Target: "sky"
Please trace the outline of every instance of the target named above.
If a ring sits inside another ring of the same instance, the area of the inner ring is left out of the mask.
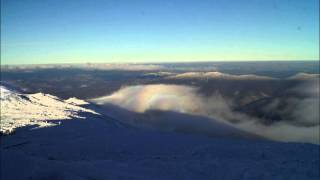
[[[319,0],[187,0],[64,0],[1,0],[1,64],[38,64],[61,63],[88,63],[158,62],[209,61],[230,61],[293,60],[319,60]]]

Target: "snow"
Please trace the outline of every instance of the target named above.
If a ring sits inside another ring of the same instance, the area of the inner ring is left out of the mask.
[[[35,125],[41,127],[45,127],[54,125],[57,123],[50,122],[49,124],[48,120],[56,120],[71,119],[75,117],[80,118],[79,113],[84,112],[92,113],[97,114],[94,111],[78,106],[80,104],[84,104],[84,101],[77,101],[73,98],[72,104],[70,100],[63,101],[56,97],[51,95],[41,93],[31,94],[22,94],[8,89],[1,85],[1,123],[0,132],[3,134],[9,134],[13,132],[16,128],[25,126],[30,125]]]
[[[224,138],[209,138],[202,136],[165,132],[136,128],[124,125],[116,119],[109,117],[109,112],[91,104],[87,104],[82,107],[63,101],[56,97],[40,93],[27,95],[15,93],[11,91],[0,90],[8,94],[5,100],[1,99],[1,105],[5,104],[5,109],[1,106],[1,125],[2,127],[3,109],[8,117],[18,117],[13,119],[13,123],[22,121],[22,115],[27,119],[35,118],[37,123],[42,122],[54,123],[59,116],[60,125],[34,129],[31,122],[26,123],[24,128],[17,128],[16,133],[8,136],[1,136],[1,179],[11,180],[16,179],[61,179],[70,180],[77,179],[81,180],[90,179],[133,179],[137,180],[164,179],[184,179],[188,180],[199,179],[218,179],[222,180],[237,179],[259,179],[263,180],[302,179],[319,179],[319,145],[296,143],[284,143],[261,140],[255,140]]]
[[[70,104],[79,105],[85,105],[89,104],[89,103],[83,100],[75,98],[76,97],[71,97],[73,98],[70,98],[64,101]]]
[[[5,87],[0,85],[0,97],[1,101],[4,100],[10,96],[13,92],[14,91],[11,91]]]

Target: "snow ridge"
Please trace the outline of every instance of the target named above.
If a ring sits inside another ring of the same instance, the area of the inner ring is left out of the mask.
[[[25,126],[30,125],[35,125],[38,127],[54,126],[53,125],[59,124],[59,120],[63,120],[75,118],[85,118],[78,114],[84,112],[95,114],[99,114],[94,111],[89,109],[84,108],[80,106],[86,104],[85,101],[74,98],[66,100],[62,100],[55,96],[50,95],[42,93],[30,94],[22,94],[8,88],[4,86],[0,86],[1,98],[1,123],[0,134],[9,134],[13,132],[16,128]],[[58,120],[58,123],[54,123],[52,120]]]

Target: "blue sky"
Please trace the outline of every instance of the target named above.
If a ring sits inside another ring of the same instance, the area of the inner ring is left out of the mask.
[[[188,61],[267,60],[319,60],[319,0],[313,0],[187,0],[161,0],[155,1],[145,0],[18,0],[1,0],[1,64],[72,63],[101,62],[155,62]]]

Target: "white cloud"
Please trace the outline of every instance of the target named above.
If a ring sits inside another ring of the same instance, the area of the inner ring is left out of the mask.
[[[54,69],[52,68],[58,69],[62,69],[73,68],[89,70],[116,70],[137,71],[144,71],[159,70],[163,69],[163,66],[159,65],[148,64],[128,63],[89,63],[87,64],[47,64],[27,65],[10,65],[2,66],[0,67],[4,70],[8,70],[13,69],[25,70],[44,69]]]
[[[153,119],[157,119],[157,121],[164,121],[152,114],[148,114],[149,110],[173,111],[187,114],[205,116],[211,118],[214,123],[218,122],[223,124],[227,127],[234,127],[244,131],[275,140],[284,141],[309,142],[314,143],[319,143],[319,139],[318,135],[319,131],[319,124],[308,127],[294,125],[286,121],[269,125],[264,125],[261,119],[253,118],[242,113],[236,112],[231,110],[232,101],[224,98],[220,94],[216,94],[210,97],[205,97],[197,93],[197,88],[189,86],[173,85],[158,84],[156,85],[143,85],[126,87],[110,95],[92,100],[94,102],[101,105],[112,104],[134,112],[143,113],[149,115],[145,118],[139,117],[141,123],[148,123],[156,127],[161,123],[155,123]],[[319,112],[311,107],[314,104],[303,103],[305,104],[298,105],[300,109],[299,113],[302,121],[308,122],[309,118],[302,118]],[[170,123],[166,118],[166,126],[174,125],[176,130],[178,125],[184,126],[185,124],[176,122],[175,119],[171,119]],[[195,129],[192,130],[199,132],[202,127],[208,125],[204,122],[196,122]],[[203,134],[209,134],[206,130]],[[213,128],[212,126],[207,126]]]
[[[217,79],[221,79],[238,80],[271,80],[276,78],[273,78],[265,76],[260,76],[251,74],[245,75],[233,75],[225,73],[217,72],[186,72],[188,73],[183,73],[167,77],[169,78],[178,79],[198,78],[204,78]]]

